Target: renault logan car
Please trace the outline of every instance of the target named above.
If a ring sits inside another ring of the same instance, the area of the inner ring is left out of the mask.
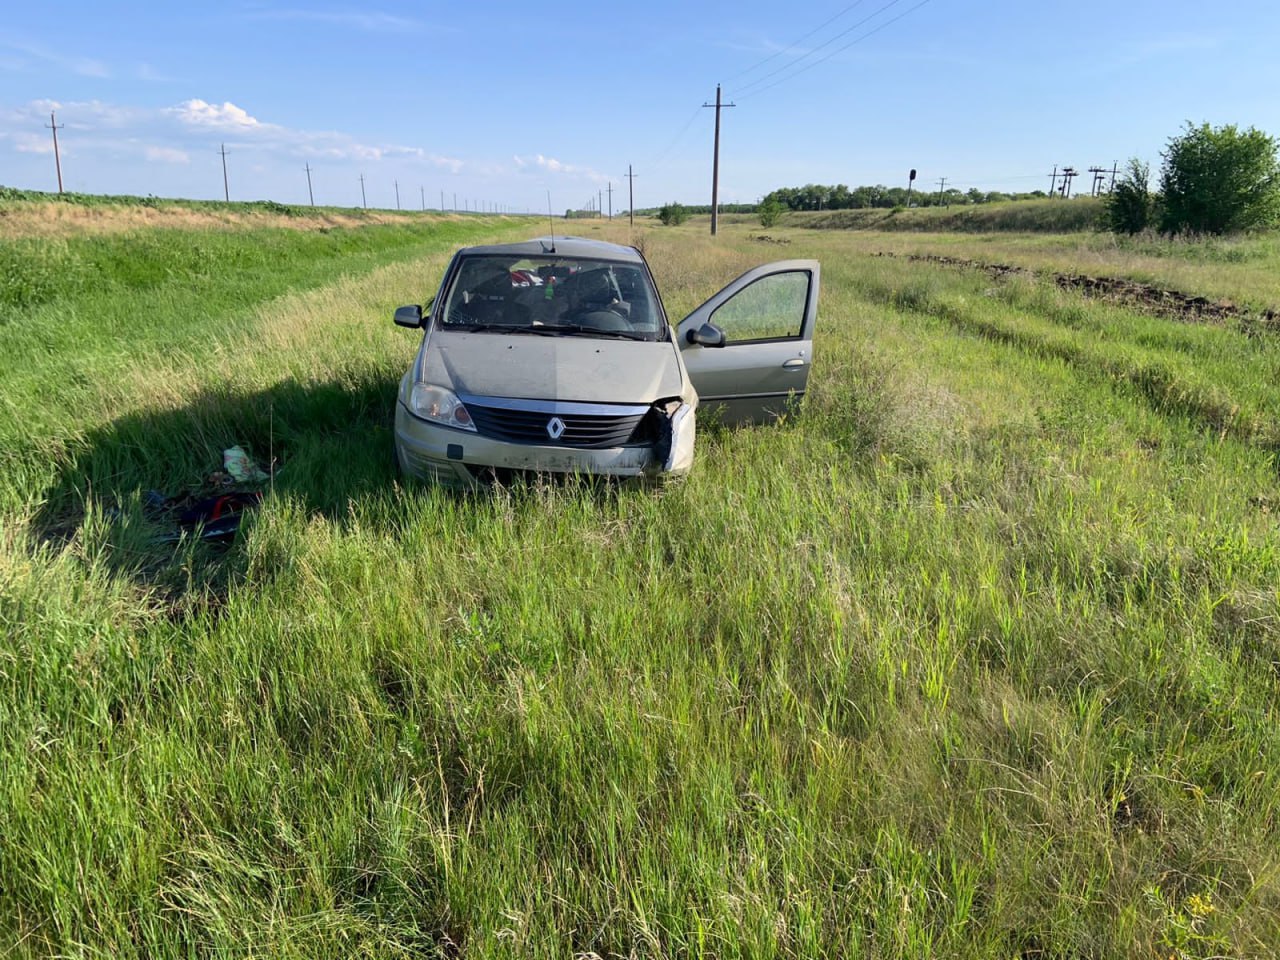
[[[782,261],[756,267],[726,286],[673,328],[669,323],[646,261],[637,249],[594,240],[549,237],[511,244],[469,247],[456,252],[429,307],[405,306],[395,311],[395,324],[425,330],[417,356],[401,382],[395,416],[395,455],[402,473],[460,487],[524,472],[660,478],[686,474],[693,463],[697,408],[714,409],[725,423],[763,422],[775,418],[806,391],[819,289],[819,263],[811,260]]]

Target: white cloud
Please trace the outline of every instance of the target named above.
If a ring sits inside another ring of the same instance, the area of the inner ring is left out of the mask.
[[[83,76],[98,78],[107,78],[111,76],[111,70],[102,61],[92,58],[67,55],[53,51],[41,44],[15,40],[1,40],[0,46],[27,56],[50,63],[64,70]],[[15,64],[14,69],[25,67],[26,60],[11,60],[9,62]]]
[[[608,177],[591,168],[564,162],[556,158],[538,154],[530,156],[515,155],[513,159],[518,170],[525,171],[532,168],[552,174],[580,178],[602,183],[608,181]]]
[[[149,161],[172,163],[190,163],[190,156],[185,150],[169,147],[149,145],[145,147],[145,156]]]
[[[35,100],[18,107],[0,107],[0,137],[22,152],[48,152],[52,149],[40,130],[54,110],[60,125],[65,124],[67,145],[105,149],[155,162],[186,163],[197,153],[216,150],[222,142],[237,153],[247,149],[297,160],[374,163],[392,160],[456,174],[468,166],[459,158],[433,153],[417,146],[389,143],[366,143],[339,131],[297,129],[261,120],[242,107],[228,101],[219,103],[193,98],[170,107],[156,109],[124,106],[94,101],[66,102]]]
[[[51,137],[41,137],[35,134],[18,132],[20,133],[10,134],[9,138],[14,142],[14,147],[18,152],[38,154],[49,154],[53,152]]]
[[[145,62],[141,62],[136,65],[134,73],[137,79],[148,82],[165,83],[170,83],[175,82],[175,78],[163,74],[150,64]]]
[[[207,126],[233,129],[258,127],[261,123],[241,108],[229,102],[220,105],[212,104],[200,99],[191,99],[169,110],[183,122],[195,126]]]
[[[421,31],[425,26],[421,21],[379,11],[367,10],[317,10],[289,8],[285,9],[252,11],[246,14],[247,19],[319,23],[338,27],[358,29],[367,32],[388,32],[399,33]]]

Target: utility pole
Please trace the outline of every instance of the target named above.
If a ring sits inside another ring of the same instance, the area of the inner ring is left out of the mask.
[[[1057,189],[1057,165],[1055,164],[1053,172],[1051,175],[1051,185],[1049,194],[1051,198]]]
[[[453,194],[453,201],[451,209],[455,213],[457,209],[457,203],[456,190]]]
[[[635,176],[632,171],[632,167],[629,163],[627,176],[629,183],[629,223],[630,227],[634,227],[634,182]]]
[[[362,196],[362,206],[367,210],[367,199],[365,189],[365,179],[362,173],[359,178],[361,186]]]
[[[394,190],[395,190],[396,206],[398,212],[401,208],[400,199],[398,189],[398,180],[393,180]]]
[[[444,193],[442,189],[440,191],[440,211],[443,213],[445,209]]]
[[[1113,161],[1113,167],[1111,171],[1111,177],[1110,181],[1109,192],[1114,192],[1117,172],[1117,162]]]
[[[224,200],[229,202],[229,190],[227,174],[226,160],[227,152],[224,144],[220,144],[220,153],[222,160],[222,168],[224,176]]]
[[[1066,199],[1070,197],[1070,190],[1071,180],[1078,175],[1073,167],[1068,166],[1063,168],[1062,175],[1063,178],[1062,193],[1063,198]]]
[[[607,189],[608,199],[608,219],[612,221],[612,184],[609,180]]]
[[[939,184],[939,205],[943,204],[943,198],[946,181],[949,178],[942,177],[937,181]]]
[[[55,113],[51,111],[51,122],[47,127],[52,130],[59,195],[63,195],[63,184],[60,166],[60,155],[57,137],[57,130],[66,126],[56,124]]]
[[[1097,197],[1101,194],[1102,182],[1107,172],[1106,168],[1102,168],[1097,166],[1088,168],[1088,172],[1094,174],[1091,189],[1091,196]]]
[[[713,163],[712,205],[711,216],[711,235],[716,235],[718,231],[718,186],[721,115],[722,107],[735,107],[736,103],[722,104],[720,84],[717,83],[716,100],[715,104],[704,103],[703,108],[715,107],[715,125]]]
[[[314,197],[312,189],[311,173],[308,161],[305,167],[306,171],[308,186],[310,205],[314,208]]]
[[[422,210],[424,213],[426,209],[425,204],[425,187],[420,185],[421,205]]]

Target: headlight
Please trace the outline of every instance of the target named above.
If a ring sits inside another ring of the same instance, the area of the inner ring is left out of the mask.
[[[418,382],[413,385],[410,397],[409,410],[420,418],[447,426],[474,432],[476,428],[469,413],[463,404],[453,392],[443,387],[425,383]]]

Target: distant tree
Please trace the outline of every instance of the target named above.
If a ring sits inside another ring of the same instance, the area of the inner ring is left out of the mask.
[[[976,204],[986,203],[987,197],[986,193],[975,187],[969,189],[965,195],[969,203]]]
[[[1160,190],[1163,200],[1162,230],[1169,233],[1189,232],[1218,234],[1273,224],[1280,216],[1280,161],[1277,157],[1277,145],[1273,138],[1251,127],[1243,131],[1232,125],[1213,128],[1207,122],[1197,127],[1188,122],[1183,133],[1170,139],[1162,156]]]
[[[758,213],[761,226],[766,228],[774,226],[780,219],[784,210],[783,205],[774,197],[770,194],[760,206]]]
[[[1149,165],[1136,158],[1131,158],[1126,165],[1125,172],[1107,198],[1106,214],[1109,227],[1114,232],[1132,235],[1141,232],[1152,223],[1153,201],[1149,190],[1150,170]]]
[[[667,226],[677,226],[684,222],[688,219],[689,214],[686,208],[678,202],[670,202],[661,207],[658,214],[660,221]]]

